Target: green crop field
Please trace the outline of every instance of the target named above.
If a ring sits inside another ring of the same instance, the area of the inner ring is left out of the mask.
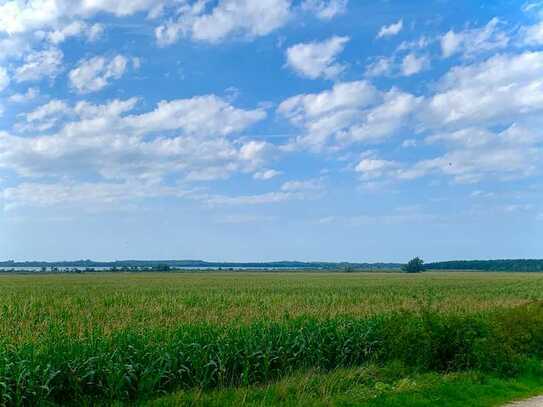
[[[435,272],[412,275],[397,273],[246,272],[163,273],[0,274],[0,405],[150,403],[156,405],[432,405],[492,405],[543,390],[543,370],[540,361],[543,356],[543,275],[535,273],[485,273]],[[479,402],[466,404],[466,400],[454,395],[453,387]]]

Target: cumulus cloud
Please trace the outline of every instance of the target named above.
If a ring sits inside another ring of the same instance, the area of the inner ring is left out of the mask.
[[[164,1],[148,0],[90,0],[84,1],[62,0],[31,0],[27,1],[9,0],[0,5],[0,30],[8,34],[24,33],[46,28],[54,28],[61,22],[80,17],[88,17],[101,12],[110,13],[117,16],[126,16],[142,11],[148,11],[151,15],[163,6]]]
[[[332,79],[338,76],[343,70],[344,66],[335,62],[337,55],[342,52],[350,38],[335,36],[322,42],[301,43],[288,48],[286,52],[288,66],[301,75],[313,79],[323,77],[328,79]]]
[[[413,52],[411,52],[401,58],[397,54],[390,57],[385,57],[381,56],[374,59],[366,68],[365,75],[369,77],[387,76],[391,77],[400,76],[411,76],[419,73],[429,68],[430,66],[430,58],[426,55],[418,55]]]
[[[15,35],[14,37],[6,37],[0,39],[0,61],[12,58],[21,58],[25,53],[29,51],[28,45],[24,39]]]
[[[543,20],[531,26],[526,26],[521,28],[520,33],[521,41],[523,45],[534,46],[543,45]]]
[[[393,171],[399,167],[398,163],[369,156],[370,157],[365,157],[355,166],[355,171],[361,174],[363,180],[372,180],[377,178],[381,178]]]
[[[394,36],[396,35],[402,30],[403,26],[403,20],[401,19],[395,23],[392,24],[387,26],[382,26],[380,30],[377,35],[377,38],[381,38],[385,37]]]
[[[234,196],[218,195],[211,195],[204,199],[207,204],[211,206],[241,205],[260,205],[284,202],[295,199],[302,199],[304,195],[289,192],[275,191],[261,194],[245,195]]]
[[[290,0],[262,0],[258,1],[248,0],[220,0],[212,10],[208,10],[206,1],[200,0],[191,5],[183,4],[178,12],[179,18],[168,22],[156,28],[155,33],[158,43],[164,45],[174,43],[181,37],[188,37],[198,41],[217,43],[232,35],[237,35],[247,37],[257,37],[266,35],[285,24],[290,15]]]
[[[395,51],[413,51],[425,49],[436,40],[428,37],[424,35],[415,40],[409,41],[402,41]]]
[[[98,23],[91,25],[81,21],[77,20],[68,24],[61,28],[58,28],[47,33],[46,38],[52,43],[56,45],[65,41],[69,38],[84,35],[90,42],[97,40],[102,34],[104,30],[104,25]]]
[[[520,54],[504,55],[496,55],[480,63],[456,67],[451,69],[440,82],[438,92],[431,97],[423,115],[425,123],[431,126],[451,125],[460,126],[469,126],[482,123],[491,124],[507,123],[518,117],[533,115],[543,111],[543,84],[541,80],[543,73],[543,52],[524,52]]]
[[[457,32],[453,30],[449,31],[441,37],[441,48],[443,57],[447,58],[455,54],[460,53],[465,56],[470,57],[483,52],[493,51],[504,48],[509,44],[510,40],[508,33],[502,30],[501,22],[498,18],[494,18],[483,27],[467,29]]]
[[[80,102],[72,107],[60,101],[52,101],[26,116],[29,122],[45,121],[50,117],[66,112],[69,120],[54,133],[32,137],[21,137],[0,131],[0,167],[9,169],[24,177],[38,179],[45,177],[76,181],[82,174],[91,175],[110,182],[154,182],[161,186],[163,177],[172,176],[182,180],[201,180],[225,178],[236,172],[253,172],[266,162],[266,154],[271,154],[273,147],[266,142],[226,137],[241,132],[264,117],[266,113],[260,110],[242,110],[229,105],[216,96],[211,95],[187,99],[164,102],[151,112],[139,114],[128,114],[136,105],[138,99],[115,100],[103,105],[93,105],[87,102]]]
[[[279,191],[274,191],[261,194],[232,196],[218,195],[204,196],[200,198],[210,205],[214,206],[235,205],[260,205],[284,202],[294,200],[299,200],[316,199],[322,196],[325,192],[325,188],[322,179],[310,179],[306,180],[295,180],[284,182]]]
[[[281,187],[282,191],[290,192],[311,191],[322,191],[324,188],[323,179],[310,179],[308,180],[293,180],[285,182]]]
[[[540,146],[542,139],[534,137],[531,130],[514,124],[500,133],[481,128],[467,128],[454,132],[437,134],[427,137],[426,143],[445,146],[446,153],[433,158],[423,159],[410,164],[378,158],[374,153],[366,155],[356,166],[355,171],[361,174],[362,180],[370,182],[384,182],[410,180],[431,175],[443,175],[452,178],[455,183],[476,183],[486,179],[501,180],[509,180],[534,174],[538,168],[538,164],[543,157],[543,151]]]
[[[27,206],[45,208],[45,207],[74,206],[92,207],[92,212],[106,207],[110,207],[114,203],[116,208],[120,203],[126,203],[135,199],[143,199],[161,197],[190,197],[191,191],[178,186],[166,186],[150,182],[99,182],[95,183],[67,181],[69,182],[47,183],[25,182],[18,185],[0,190],[0,202],[4,200],[4,210],[10,210]]]
[[[302,9],[314,13],[320,20],[329,20],[340,14],[344,14],[347,10],[348,0],[305,0],[302,4]]]
[[[59,74],[62,68],[63,53],[58,49],[53,47],[51,48],[39,51],[32,51],[25,56],[23,64],[16,69],[14,76],[17,82],[32,81],[36,81],[46,77],[53,79]]]
[[[2,67],[0,67],[0,92],[1,92],[5,89],[6,89],[10,82],[10,78],[8,74],[6,69]]]
[[[253,174],[253,178],[257,180],[268,180],[273,178],[281,174],[283,172],[272,169],[266,169],[264,170],[258,171]]]
[[[543,151],[538,145],[539,141],[533,137],[532,130],[513,125],[503,131],[497,133],[489,130],[477,128],[470,128],[429,138],[429,142],[441,141],[450,145],[449,150],[443,155],[436,158],[421,160],[411,167],[403,170],[398,176],[403,179],[411,179],[434,173],[440,173],[452,177],[457,183],[471,183],[478,182],[486,178],[490,178],[506,180],[530,175],[536,171],[537,165],[543,156]]]
[[[382,92],[366,81],[339,83],[334,85],[332,89],[316,94],[299,95],[289,98],[280,104],[278,111],[295,125],[303,128],[306,134],[297,138],[296,144],[302,147],[318,150],[328,145],[334,147],[340,147],[356,142],[377,142],[389,137],[405,125],[410,116],[421,102],[421,99],[393,88],[387,92]]]
[[[249,110],[237,109],[222,99],[213,95],[197,96],[193,98],[159,102],[156,108],[150,112],[127,116],[124,121],[127,126],[138,132],[147,133],[181,129],[187,134],[215,134],[226,136],[241,131],[266,117],[265,111],[261,109]],[[250,150],[246,154],[250,155]]]
[[[30,130],[35,131],[45,131],[50,129],[55,126],[62,117],[70,114],[72,111],[68,105],[64,101],[55,99],[50,101],[47,103],[24,115],[26,120],[26,124],[16,126],[21,131],[26,131]]]
[[[38,88],[31,88],[33,87],[26,89],[28,90],[24,93],[16,93],[12,95],[8,98],[9,101],[13,103],[23,103],[28,102],[35,99],[39,94],[40,93]]]
[[[105,57],[101,56],[94,57],[86,60],[81,60],[76,68],[69,72],[69,77],[71,85],[75,88],[78,93],[86,93],[95,92],[100,90],[107,86],[112,79],[120,79],[123,75],[127,67],[127,58],[122,55],[117,55],[109,61]]]
[[[374,61],[367,66],[365,74],[370,77],[387,76],[391,74],[395,68],[395,60],[391,57],[384,57],[380,56],[382,57],[377,57]]]
[[[56,114],[69,112],[70,110],[66,103],[60,100],[52,100],[49,102],[39,107],[33,111],[26,114],[26,120],[30,122],[44,120],[44,119]]]
[[[474,183],[489,179],[506,180],[532,176],[542,169],[540,163],[543,156],[543,135],[540,130],[543,123],[543,52],[525,51],[511,54],[499,54],[478,62],[474,62],[454,67],[436,83],[434,94],[418,100],[409,129],[417,133],[430,133],[424,140],[427,145],[442,151],[439,155],[409,163],[403,163],[374,156],[364,157],[355,168],[365,181],[408,180],[431,175],[451,177],[456,183]],[[413,139],[405,139],[402,146],[416,146]],[[341,139],[341,135],[350,133],[336,129],[334,138]],[[389,119],[376,117],[376,123],[390,123]]]
[[[401,71],[404,76],[410,76],[418,73],[422,71],[429,65],[429,61],[428,57],[424,56],[418,57],[414,54],[410,53],[403,58],[402,62]]]

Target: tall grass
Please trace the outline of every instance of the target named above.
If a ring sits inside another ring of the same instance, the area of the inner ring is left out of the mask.
[[[539,301],[514,308],[468,314],[454,314],[437,312],[430,307],[423,307],[417,312],[398,311],[362,318],[347,317],[327,319],[296,318],[273,322],[258,321],[247,324],[218,326],[207,323],[189,324],[175,328],[155,327],[145,332],[125,330],[106,335],[99,331],[89,331],[84,338],[67,335],[61,331],[52,330],[37,342],[15,344],[6,339],[0,346],[0,405],[33,405],[46,401],[63,404],[94,400],[106,401],[144,399],[178,389],[195,387],[210,388],[265,382],[301,369],[329,369],[397,361],[422,371],[461,371],[471,369],[511,376],[527,358],[543,356],[543,306]]]

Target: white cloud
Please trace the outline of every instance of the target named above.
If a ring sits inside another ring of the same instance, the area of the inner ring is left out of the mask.
[[[270,143],[263,141],[259,141],[253,140],[247,142],[243,144],[239,150],[239,155],[241,159],[250,164],[251,169],[255,169],[262,165],[267,159],[271,155],[274,148]]]
[[[282,173],[283,172],[272,169],[265,169],[267,170],[258,171],[253,174],[253,178],[257,180],[268,180],[282,174]]]
[[[251,38],[266,35],[285,24],[290,15],[290,0],[221,0],[210,12],[206,12],[207,1],[200,0],[191,5],[183,4],[178,13],[179,18],[157,27],[155,33],[158,43],[164,45],[177,41],[179,37],[188,37],[194,40],[217,43],[232,35],[239,35]]]
[[[62,69],[62,64],[63,54],[58,48],[50,48],[42,51],[33,51],[25,56],[23,65],[16,69],[15,77],[17,82],[32,81],[36,81],[46,77],[55,78]]]
[[[79,206],[83,203],[86,208],[91,207],[90,211],[96,211],[114,204],[117,208],[119,203],[140,199],[152,198],[168,196],[173,197],[184,197],[189,196],[191,192],[176,186],[166,186],[150,182],[142,182],[134,183],[130,182],[112,183],[101,182],[95,183],[84,182],[80,183],[70,182],[44,183],[26,182],[0,191],[0,198],[3,198],[5,210],[11,210],[25,206],[38,207]]]
[[[40,121],[54,114],[61,113],[65,113],[70,110],[64,101],[58,100],[52,100],[49,102],[39,107],[35,110],[31,112],[26,114],[26,118],[28,122],[36,121]]]
[[[80,21],[75,21],[62,28],[52,31],[47,34],[47,37],[50,42],[56,45],[63,42],[67,39],[71,37],[80,35],[84,29],[84,23]]]
[[[416,147],[418,143],[417,142],[415,139],[407,139],[403,141],[401,145],[403,148],[407,148]]]
[[[534,205],[532,204],[510,204],[503,207],[504,211],[509,213],[522,212],[532,211],[534,209]]]
[[[347,8],[348,0],[305,0],[302,4],[302,9],[313,13],[320,19],[325,20],[329,20],[333,18],[338,15],[346,13]]]
[[[410,53],[403,58],[402,62],[401,71],[404,76],[410,76],[418,73],[426,69],[429,65],[429,61],[428,57],[424,56],[417,57],[414,53]]]
[[[295,125],[303,128],[306,134],[297,138],[295,144],[314,150],[320,150],[328,145],[337,148],[355,142],[378,142],[390,136],[407,124],[410,116],[421,103],[421,99],[395,89],[385,92],[381,92],[365,81],[338,83],[330,90],[316,94],[300,95],[289,98],[280,104],[278,111]]]
[[[23,130],[33,130],[44,131],[51,128],[64,116],[71,113],[71,109],[69,107],[64,101],[55,99],[37,108],[33,111],[26,114],[26,122],[31,124],[28,126],[19,127]]]
[[[379,213],[363,214],[351,216],[329,216],[317,219],[316,223],[321,225],[334,224],[340,224],[351,227],[358,227],[370,225],[380,225],[417,224],[426,225],[431,222],[432,223],[442,220],[438,215],[430,213],[426,210],[422,211],[420,207],[412,208],[396,208],[388,213]]]
[[[209,95],[207,96],[196,96],[192,98],[159,102],[156,108],[152,111],[138,115],[127,116],[124,121],[127,126],[135,131],[146,133],[181,129],[187,134],[215,134],[226,136],[241,131],[266,117],[266,113],[263,109],[247,110],[237,109],[217,96]],[[254,150],[258,150],[255,145]]]
[[[96,23],[89,27],[86,33],[87,39],[92,42],[97,40],[98,39],[102,36],[105,29],[104,25],[99,23]]]
[[[104,57],[99,56],[86,60],[81,60],[76,68],[69,72],[69,77],[71,85],[80,93],[84,93],[95,92],[100,90],[108,85],[111,79],[120,79],[123,75],[127,66],[127,58],[121,55],[117,55],[109,61]]]
[[[458,32],[451,30],[441,37],[441,47],[443,57],[447,58],[457,53],[461,53],[465,56],[470,57],[483,52],[493,51],[504,48],[509,44],[510,38],[508,34],[501,29],[501,23],[498,18],[494,18],[482,28],[476,28],[468,29]]]
[[[351,142],[378,141],[387,138],[399,130],[406,125],[411,114],[414,113],[420,104],[422,98],[418,98],[408,93],[401,92],[395,88],[390,91],[382,94],[381,103],[364,112],[358,119],[358,121],[337,135],[338,140]]]
[[[450,133],[445,133],[428,138],[428,142],[445,142],[450,148],[448,152],[439,157],[420,161],[413,166],[402,170],[399,177],[405,179],[412,179],[436,172],[451,176],[458,183],[471,183],[478,182],[485,178],[490,178],[506,180],[531,175],[536,171],[538,162],[543,158],[543,150],[536,145],[541,142],[541,138],[533,137],[532,130],[513,125],[503,131],[498,133],[478,128],[470,128]]]
[[[277,191],[278,192],[270,192],[261,194],[233,196],[215,195],[207,197],[204,201],[209,205],[213,206],[236,205],[259,205],[277,203],[283,202],[295,199],[303,199],[303,195],[295,194],[294,193]]]
[[[285,182],[281,187],[281,190],[287,192],[320,191],[324,190],[323,179],[309,179],[307,180],[293,180]]]
[[[543,45],[543,21],[541,21],[536,24],[532,25],[533,26],[522,27],[520,31],[521,40],[524,45],[534,46]]]
[[[403,20],[401,19],[398,21],[388,26],[382,26],[377,36],[377,38],[381,38],[389,36],[394,36],[396,35],[402,30],[403,26]]]
[[[397,55],[386,57],[381,56],[374,59],[374,61],[367,66],[364,74],[369,77],[387,76],[391,77],[400,76],[411,76],[429,68],[430,64],[430,59],[427,55],[418,56],[412,52],[401,58]]]
[[[517,55],[497,55],[480,63],[456,67],[450,70],[441,81],[439,85],[439,91],[431,98],[423,115],[425,124],[432,126],[470,126],[474,124],[506,124],[519,117],[534,115],[543,110],[543,52],[525,52]]]
[[[377,57],[366,69],[365,74],[370,77],[383,76],[387,76],[391,74],[395,68],[395,63],[393,58],[385,57]]]
[[[12,95],[8,98],[9,101],[13,103],[25,103],[30,101],[36,98],[39,94],[40,93],[38,88],[28,88],[26,92],[24,93],[16,93]]]
[[[211,206],[238,205],[260,205],[284,202],[294,200],[301,200],[316,199],[322,196],[325,192],[325,188],[321,179],[310,179],[301,181],[299,180],[288,181],[284,183],[279,191],[274,191],[261,194],[233,196],[217,195],[207,195],[197,198],[204,201]]]
[[[227,215],[229,216],[222,217],[216,220],[217,223],[224,224],[245,224],[264,223],[268,223],[276,220],[277,218],[274,216],[270,216],[254,215],[243,213],[244,214]]]
[[[332,79],[338,76],[344,69],[343,65],[336,63],[335,60],[338,54],[342,52],[349,38],[345,37],[334,36],[322,42],[301,43],[288,48],[286,52],[287,60],[287,65],[301,75],[313,79],[321,77]]]
[[[134,57],[131,59],[132,65],[132,67],[136,70],[137,70],[141,67],[141,63],[142,63],[140,58],[138,57]]]
[[[411,111],[415,113],[410,126],[416,133],[429,132],[425,142],[445,151],[436,157],[422,159],[414,163],[400,163],[372,156],[363,158],[356,170],[365,174],[363,178],[379,181],[412,179],[429,175],[438,175],[450,177],[457,183],[476,183],[487,179],[508,180],[536,175],[541,169],[543,135],[540,130],[543,122],[543,52],[525,52],[515,54],[499,54],[480,62],[453,67],[436,85],[436,93],[423,99],[419,98]],[[376,123],[389,124],[391,119],[376,118]],[[413,139],[403,141],[402,146],[411,146]],[[345,130],[341,135],[351,133]],[[405,118],[398,123],[406,123]],[[370,134],[379,134],[373,130]]]
[[[55,28],[61,22],[74,18],[91,16],[101,12],[105,12],[120,16],[126,16],[142,11],[148,11],[152,15],[156,9],[162,8],[164,2],[155,0],[87,0],[83,1],[63,0],[31,0],[25,1],[9,0],[0,5],[0,30],[9,34],[23,33],[45,28]]]
[[[396,49],[396,51],[409,51],[426,49],[431,43],[435,41],[434,39],[429,38],[425,36],[422,36],[416,40],[410,41],[403,41]]]
[[[10,79],[6,69],[0,66],[0,92],[1,92],[5,89],[6,89],[10,82]]]
[[[399,165],[395,162],[371,157],[367,157],[362,159],[355,168],[355,172],[361,173],[363,180],[371,180],[376,178],[380,178],[384,176],[391,171],[396,169]]]
[[[88,41],[95,41],[101,36],[104,30],[104,26],[98,23],[91,25],[82,21],[76,20],[64,26],[64,27],[53,30],[47,33],[47,39],[52,43],[56,45],[61,43],[71,37],[84,35]]]
[[[538,165],[543,157],[543,150],[538,146],[543,138],[534,138],[531,131],[515,124],[503,131],[498,133],[479,128],[472,128],[450,133],[443,133],[428,137],[426,142],[436,144],[444,144],[447,151],[438,157],[420,160],[412,164],[402,163],[379,158],[373,153],[365,155],[355,168],[355,172],[362,173],[362,180],[380,183],[401,180],[410,180],[434,174],[451,177],[455,183],[477,183],[486,179],[501,180],[510,180],[533,175],[538,169]]]
[[[456,53],[459,49],[462,43],[462,37],[451,30],[444,34],[441,39],[441,43],[442,55],[447,58]]]
[[[348,110],[353,108],[362,108],[367,106],[378,100],[379,93],[375,87],[366,81],[355,81],[355,82],[336,83],[330,90],[315,94],[305,94],[299,95],[289,98],[281,103],[278,109],[279,113],[284,115],[296,124],[302,124],[305,120],[318,117],[324,114],[331,113],[337,110]]]
[[[536,0],[532,1],[527,1],[527,2],[523,4],[522,9],[523,12],[529,14],[533,14],[540,17],[543,17],[543,3],[539,0]]]
[[[137,98],[124,101],[114,100],[105,105],[93,105],[87,102],[80,102],[72,108],[60,101],[52,101],[26,116],[31,124],[45,122],[49,119],[66,113],[69,120],[53,134],[30,137],[22,137],[0,132],[0,167],[9,169],[24,177],[38,179],[45,177],[76,182],[82,174],[94,176],[109,182],[133,183],[144,182],[162,185],[163,177],[170,176],[175,179],[189,181],[228,178],[232,173],[241,172],[253,173],[259,169],[273,152],[273,147],[266,142],[231,138],[235,134],[241,132],[265,116],[265,112],[258,110],[241,110],[229,105],[214,95],[190,99],[161,102],[154,111],[137,115],[127,115],[135,106]],[[155,132],[168,132],[161,135]]]
[[[28,45],[22,38],[14,36],[15,37],[8,37],[0,39],[0,61],[5,60],[11,58],[18,58],[22,57],[25,53],[29,51]]]

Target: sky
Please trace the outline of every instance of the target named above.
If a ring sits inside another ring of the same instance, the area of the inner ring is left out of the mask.
[[[198,259],[224,261],[316,260],[323,261],[404,261],[417,255],[427,260],[543,257],[543,1],[411,0],[0,0],[0,259],[33,260]]]

